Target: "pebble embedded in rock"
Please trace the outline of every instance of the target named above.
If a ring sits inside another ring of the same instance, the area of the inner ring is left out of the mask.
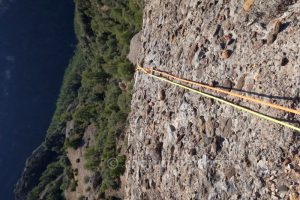
[[[217,147],[216,140],[214,140],[211,145],[210,152],[213,156],[216,155],[217,151]]]
[[[190,151],[190,153],[192,156],[197,154],[197,152],[195,148],[192,148]]]
[[[282,25],[281,21],[277,20],[275,23],[273,31],[273,34],[277,35],[280,31],[280,29]]]
[[[147,104],[151,107],[152,107],[156,104],[154,102],[150,102]]]
[[[230,41],[232,38],[232,34],[227,34],[229,35],[225,35],[224,38],[226,41]]]
[[[225,89],[229,91],[232,89],[233,83],[228,79],[226,79],[223,83],[223,85],[224,89]]]
[[[278,191],[281,192],[285,192],[289,191],[289,188],[287,186],[283,185],[281,185],[280,187],[279,185]]]
[[[271,29],[267,36],[267,44],[270,45],[276,40],[277,36],[280,31],[281,25],[282,27],[281,21],[277,20],[277,22],[276,20],[272,29]]]
[[[284,57],[285,58],[282,58],[281,62],[281,66],[283,66],[287,65],[289,61],[288,58]]]
[[[250,11],[253,5],[254,1],[255,0],[245,0],[243,5],[243,9],[246,11]]]
[[[230,53],[229,50],[225,49],[224,51],[223,49],[222,56],[223,59],[228,59],[230,57]]]
[[[225,137],[229,137],[232,131],[231,129],[232,127],[232,119],[230,118],[226,119],[223,119],[222,122],[222,126],[223,134]]]
[[[145,142],[146,145],[150,145],[151,144],[151,140],[150,139],[146,139]]]
[[[158,99],[163,101],[163,99],[164,101],[166,97],[165,92],[164,90],[160,90],[158,94]]]
[[[214,122],[211,117],[209,117],[205,124],[206,126],[206,133],[208,137],[213,137],[215,134]]]
[[[240,77],[236,85],[236,89],[238,90],[242,90],[243,87],[245,83],[245,75],[244,75]]]
[[[289,200],[299,200],[299,198],[300,198],[298,194],[294,192],[293,194],[292,192],[289,196]]]
[[[227,18],[223,15],[220,15],[218,19],[221,21],[223,21]]]
[[[291,159],[290,158],[286,158],[288,159],[285,159],[283,163],[284,165],[285,166],[286,166],[291,163]]]
[[[276,35],[275,35],[271,33],[267,36],[267,44],[269,45],[273,44],[273,43],[276,39]]]
[[[217,87],[215,86],[219,85],[218,81],[212,80],[214,81],[210,81],[209,85],[213,87]]]
[[[224,174],[227,179],[229,179],[234,176],[236,172],[235,173],[235,168],[231,166],[232,167],[229,167],[224,170]]]
[[[264,45],[264,41],[262,40],[259,40],[255,41],[253,46],[254,48],[254,50],[258,50],[259,49]]]

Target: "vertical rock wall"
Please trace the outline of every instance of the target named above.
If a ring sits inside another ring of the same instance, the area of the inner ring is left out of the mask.
[[[149,77],[141,73],[136,73],[128,140],[128,150],[126,194],[128,199],[287,199],[297,199],[300,191],[300,178],[299,174],[300,164],[299,154],[300,138],[299,133],[279,125],[274,124],[233,108],[202,97],[198,95]],[[144,23],[142,35],[143,51],[140,59],[144,66],[166,71],[178,76],[238,92],[299,110],[300,74],[300,4],[295,1],[273,1],[201,0],[145,0]],[[223,98],[268,115],[294,124],[299,127],[300,116],[286,113],[222,95]]]

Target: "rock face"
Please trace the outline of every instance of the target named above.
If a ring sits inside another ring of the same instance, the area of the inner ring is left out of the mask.
[[[132,39],[130,43],[130,51],[127,57],[130,61],[131,62],[134,64],[136,64],[138,60],[138,58],[140,54],[141,48],[142,50],[141,36],[141,32],[140,32],[136,34]]]
[[[254,116],[168,84],[139,72],[135,76],[134,92],[130,117],[130,132],[128,136],[128,157],[126,169],[126,199],[281,199],[299,196],[300,187],[299,162],[300,133],[258,118]],[[238,91],[268,101],[300,110],[299,98],[300,86],[300,4],[293,1],[252,1],[245,11],[243,1],[179,0],[146,0],[145,5],[142,38],[143,49],[140,59],[145,67],[153,67],[184,78],[219,86],[229,85],[232,91]],[[300,117],[244,101],[237,101],[227,96],[222,97],[273,117],[299,125]],[[163,90],[165,95],[162,102],[158,94]],[[222,54],[223,50],[227,50],[226,60]],[[277,21],[280,21],[280,27],[276,30]]]
[[[16,184],[15,189],[15,199],[20,200],[26,199],[28,195],[28,191],[29,191],[39,182],[38,178],[46,168],[47,166],[47,162],[52,161],[57,157],[56,153],[47,149],[44,143],[34,150],[32,154],[26,161],[25,167],[21,177]]]

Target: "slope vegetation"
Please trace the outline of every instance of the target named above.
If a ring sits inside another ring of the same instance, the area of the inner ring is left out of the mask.
[[[44,142],[33,153],[31,157],[27,160],[25,169],[15,188],[16,199],[28,199],[32,200],[41,199],[64,199],[67,194],[78,189],[78,169],[71,163],[67,152],[84,148],[84,152],[77,162],[84,162],[84,168],[91,172],[89,177],[85,178],[86,182],[92,182],[92,188],[87,189],[85,193],[94,192],[96,198],[109,197],[107,190],[117,190],[120,186],[119,176],[124,172],[124,164],[126,157],[117,149],[118,145],[124,146],[124,130],[130,107],[132,80],[134,69],[133,65],[126,59],[129,49],[129,43],[131,38],[141,27],[142,14],[141,10],[142,4],[135,0],[122,1],[92,0],[75,0],[75,30],[78,40],[77,48],[66,72],[55,112]],[[88,143],[85,139],[86,128],[94,126],[92,138],[93,142]],[[106,163],[113,158],[120,164],[116,167],[109,167]],[[82,199],[86,198],[81,194],[77,194]]]

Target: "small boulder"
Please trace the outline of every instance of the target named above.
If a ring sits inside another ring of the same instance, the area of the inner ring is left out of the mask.
[[[128,55],[127,56],[128,59],[131,63],[136,64],[138,60],[140,53],[142,49],[142,43],[141,38],[142,32],[137,33],[131,40],[130,45],[130,50]]]

